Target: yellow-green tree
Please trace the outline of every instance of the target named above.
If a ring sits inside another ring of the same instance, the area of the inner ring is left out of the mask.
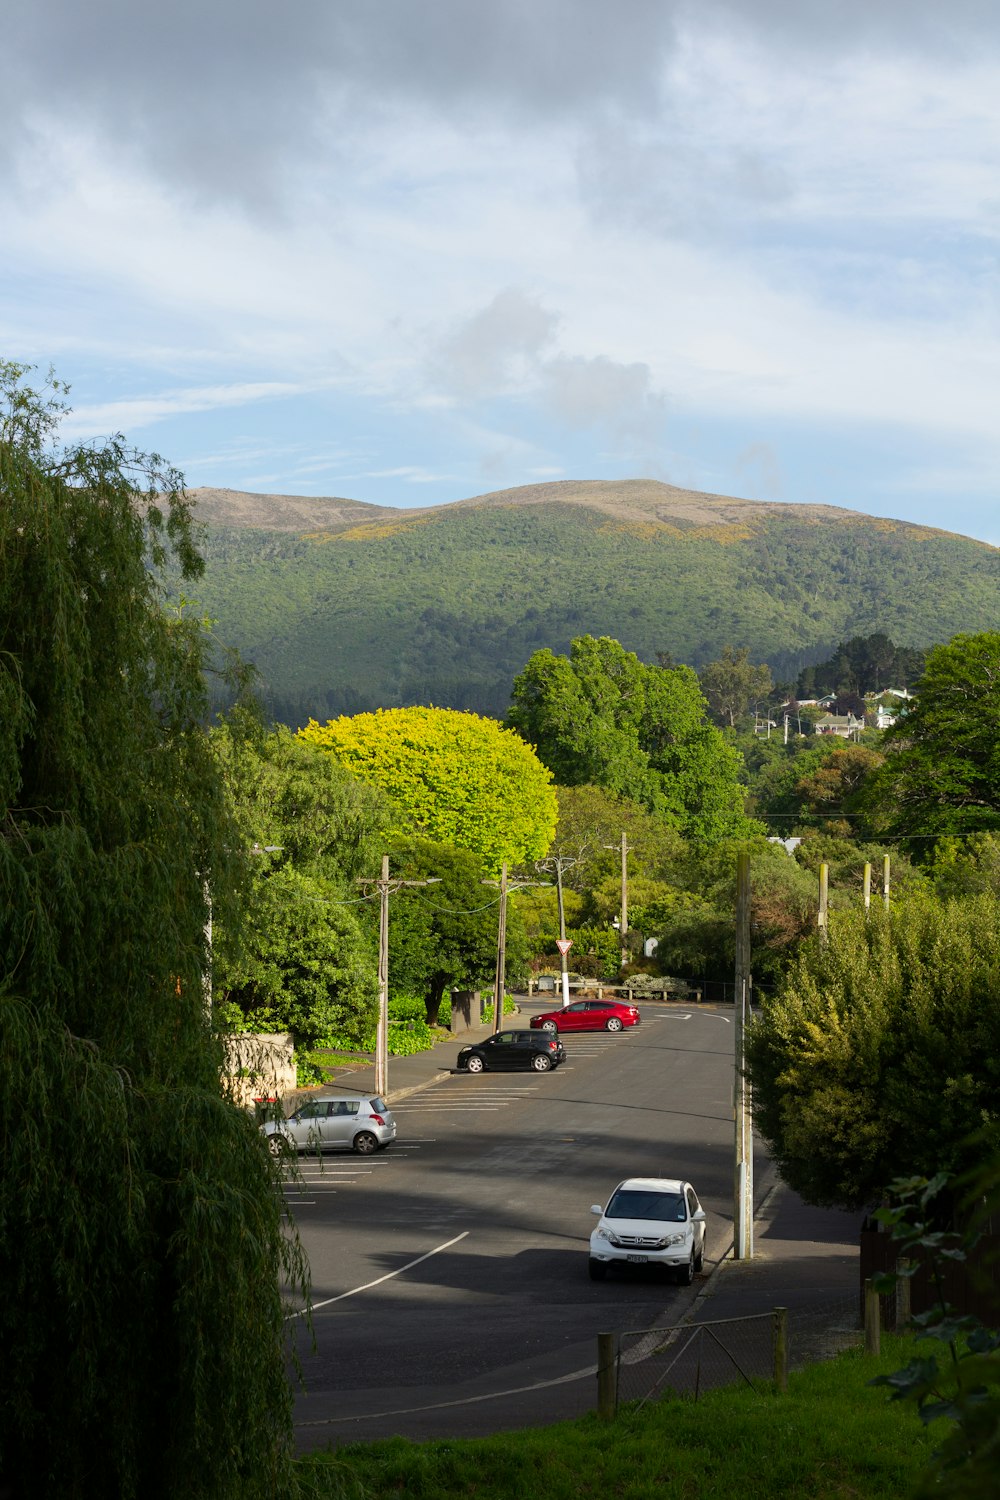
[[[383,709],[320,724],[312,719],[299,736],[330,751],[356,776],[382,790],[392,801],[400,817],[400,832],[410,831],[478,853],[488,867],[496,870],[504,860],[513,865],[542,856],[551,842],[557,821],[557,804],[551,774],[527,743],[497,722],[471,713],[426,707]]]

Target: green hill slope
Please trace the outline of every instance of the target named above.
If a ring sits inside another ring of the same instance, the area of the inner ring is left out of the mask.
[[[503,714],[512,677],[539,646],[563,652],[576,634],[609,634],[649,661],[659,650],[698,667],[727,645],[746,646],[782,678],[823,657],[842,638],[880,630],[906,645],[925,646],[961,631],[1000,628],[1000,550],[953,534],[830,507],[782,505],[697,494],[652,481],[594,482],[531,486],[417,511],[371,506],[348,500],[193,491],[205,532],[206,573],[198,600],[217,621],[218,635],[258,665],[272,711],[291,722],[380,706],[425,703]]]

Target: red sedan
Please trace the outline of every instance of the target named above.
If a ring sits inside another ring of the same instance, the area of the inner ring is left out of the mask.
[[[563,1007],[532,1017],[530,1021],[530,1027],[556,1031],[583,1030],[604,1030],[615,1032],[639,1024],[641,1019],[638,1009],[633,1005],[614,1001],[596,1000],[580,1000]]]

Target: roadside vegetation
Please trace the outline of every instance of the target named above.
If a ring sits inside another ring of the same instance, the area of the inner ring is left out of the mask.
[[[703,1500],[767,1500],[776,1495],[794,1500],[905,1499],[915,1492],[945,1425],[922,1427],[914,1412],[893,1403],[870,1382],[914,1358],[919,1347],[913,1339],[886,1337],[878,1359],[855,1349],[790,1375],[786,1394],[738,1385],[709,1392],[696,1401],[669,1397],[638,1408],[624,1408],[612,1422],[594,1417],[486,1438],[415,1443],[403,1440],[347,1445],[302,1461],[302,1481],[314,1495],[346,1500],[508,1500],[515,1494],[546,1500],[615,1496],[623,1500],[662,1500],[665,1495]]]
[[[390,1013],[401,1051],[434,1042],[454,989],[490,989],[496,964],[499,867],[511,865],[505,960],[511,986],[557,967],[561,915],[579,976],[609,984],[659,980],[721,1000],[732,980],[736,854],[751,855],[753,963],[761,1014],[748,1046],[760,1124],[787,1179],[811,1202],[874,1206],[900,1175],[960,1171],[1000,1146],[1000,764],[996,755],[1000,634],[959,635],[929,650],[904,719],[852,742],[774,731],[783,692],[741,645],[697,675],[664,655],[647,665],[611,636],[577,636],[565,657],[534,644],[516,681],[507,723],[431,707],[352,716],[297,735],[260,717],[238,668],[229,677],[237,706],[211,723],[212,625],[167,592],[166,574],[196,579],[202,568],[181,476],[117,438],[102,446],[61,447],[62,388],[31,389],[24,368],[0,362],[0,1047],[6,1068],[0,1153],[3,1372],[0,1376],[0,1491],[239,1498],[295,1493],[296,1471],[337,1484],[343,1466],[294,1468],[282,1286],[307,1296],[308,1268],[282,1212],[275,1165],[225,1077],[225,1040],[233,1031],[292,1033],[304,1082],[322,1082],[325,1056],[369,1048],[375,1024],[379,911],[374,881],[388,856]],[[860,1399],[852,1357],[801,1377],[788,1400],[733,1392],[627,1415],[611,1429],[590,1423],[485,1445],[376,1448],[342,1458],[374,1493],[504,1495],[530,1470],[532,1495],[684,1493],[898,1494],[923,1452],[918,1428],[897,1443],[878,1399]],[[849,698],[916,664],[881,635],[844,642],[822,669]],[[804,602],[787,557],[764,550],[798,619]],[[817,932],[818,874],[829,874],[830,922]],[[649,1432],[638,1472],[622,1435]],[[877,871],[874,907],[861,905],[865,864]],[[699,1425],[714,1411],[724,1440]]]

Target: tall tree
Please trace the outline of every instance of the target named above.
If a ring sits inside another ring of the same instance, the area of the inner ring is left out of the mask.
[[[775,996],[766,1002],[749,1035],[748,1052],[757,1121],[786,1182],[812,1203],[858,1208],[878,1202],[894,1178],[967,1170],[1000,1143],[1000,1064],[994,1044],[1000,1022],[1000,906],[992,894],[939,903],[925,893],[913,892],[887,916],[879,910],[833,914],[828,945],[805,944]]]
[[[302,1284],[305,1265],[284,1226],[276,1176],[253,1122],[225,1098],[220,1083],[221,1047],[204,1013],[206,886],[235,919],[239,842],[201,723],[206,709],[202,637],[197,623],[164,612],[153,571],[172,548],[188,576],[199,568],[179,475],[122,443],[59,449],[60,391],[32,391],[20,366],[0,363],[0,1012],[4,1083],[0,1101],[0,1338],[0,1488],[15,1494],[242,1497],[279,1494],[288,1485],[291,1422],[280,1281]]]
[[[749,832],[740,781],[741,757],[705,718],[706,705],[693,670],[687,667],[665,668],[645,664],[610,637],[574,639],[568,660],[545,650],[536,652],[515,680],[508,722],[533,745],[560,782],[571,787],[592,783],[612,793],[639,802],[689,836],[712,841]]]
[[[555,829],[557,810],[551,774],[524,741],[495,721],[469,713],[434,708],[417,707],[382,710],[334,720],[322,726],[312,720],[298,735],[303,741],[332,752],[351,773],[383,791],[397,810],[397,832],[416,832],[436,841],[450,843],[480,855],[491,869],[498,870],[503,861],[514,864],[540,856],[547,849]]]
[[[266,733],[251,714],[238,711],[210,737],[244,845],[254,853],[239,929],[224,920],[215,922],[213,937],[213,995],[219,1015],[238,1031],[293,1033],[300,1070],[305,1052],[337,1035],[361,1037],[371,1026],[377,998],[377,947],[359,916],[357,878],[374,868],[391,817],[387,801],[377,790],[349,775],[334,757],[281,727]]]
[[[803,669],[798,678],[797,693],[802,699],[832,693],[871,694],[890,687],[910,687],[923,670],[924,653],[913,648],[895,645],[886,634],[878,632],[868,636],[857,636],[839,644],[832,656],[828,660]]]
[[[426,839],[403,840],[391,851],[391,874],[414,880],[434,879],[432,886],[403,888],[392,900],[389,929],[389,976],[393,993],[423,995],[428,1023],[435,1024],[446,988],[481,988],[494,980],[497,946],[499,897],[496,889],[484,883],[488,879],[486,863],[469,851]],[[514,902],[508,906],[506,955],[508,974],[516,974],[526,960],[526,936]]]
[[[765,664],[751,663],[749,648],[734,649],[727,645],[718,660],[706,664],[699,673],[699,682],[713,717],[732,728],[736,726],[737,720],[745,717],[755,702],[767,699],[772,690],[771,669]]]
[[[1000,831],[1000,740],[996,731],[1000,718],[1000,632],[989,632],[976,635],[959,635],[929,652],[914,706],[886,733],[887,762],[873,784],[873,802],[882,809],[892,831],[912,843],[915,853],[928,852],[936,838]]]

